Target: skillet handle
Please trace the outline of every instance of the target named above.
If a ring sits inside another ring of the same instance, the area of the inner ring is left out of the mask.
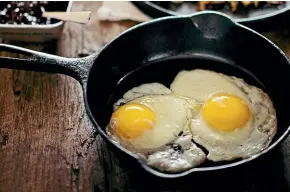
[[[67,58],[44,53],[31,50],[11,45],[4,44],[0,44],[0,51],[5,51],[24,55],[29,57],[26,59],[20,58],[0,57],[0,68],[17,69],[23,70],[44,72],[53,73],[59,73],[71,76],[80,82],[83,86],[86,84],[90,68],[95,60],[96,55],[92,55],[87,57],[81,58]]]

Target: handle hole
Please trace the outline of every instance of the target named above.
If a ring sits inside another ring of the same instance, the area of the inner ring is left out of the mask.
[[[3,43],[9,45],[17,46],[18,47],[22,47],[30,50],[34,50],[34,51],[50,53],[54,54],[57,52],[57,48],[56,41],[48,42],[46,45],[34,43],[29,43],[13,42],[6,40],[4,40]],[[23,52],[16,50],[10,49],[12,50],[5,50],[1,51],[0,49],[0,57],[13,58],[22,59],[26,60],[30,58],[32,54]]]
[[[30,54],[21,53],[20,51],[16,50],[5,50],[1,51],[0,52],[0,57],[13,58],[24,59],[28,59],[30,58]],[[21,47],[25,47],[25,48],[37,51],[41,51],[41,46],[40,46],[36,44],[26,44],[18,42],[11,42],[7,40],[5,41],[4,39],[3,43],[5,44],[17,46]]]
[[[13,58],[24,59],[28,59],[31,57],[23,54],[15,53],[7,51],[0,51],[0,57]]]

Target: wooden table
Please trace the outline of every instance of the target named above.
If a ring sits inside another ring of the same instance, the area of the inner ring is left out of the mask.
[[[265,157],[243,167],[231,170],[208,174],[196,174],[180,180],[163,180],[123,167],[99,135],[97,135],[85,112],[81,87],[77,81],[67,76],[61,75],[14,70],[0,69],[0,192],[32,192],[49,191],[53,192],[78,191],[179,191],[256,191],[289,191],[290,175],[290,161],[289,138],[278,148]],[[57,43],[53,42],[45,45],[25,44],[16,44],[24,47],[69,57],[81,57],[98,51],[117,34],[135,24],[134,22],[99,22],[95,13],[101,2],[74,2],[72,10],[91,10],[93,14],[90,23],[86,26],[69,23],[65,25],[63,36]],[[283,30],[265,34],[276,43],[290,56],[290,36],[287,31]],[[19,56],[14,54],[8,54],[12,57]]]

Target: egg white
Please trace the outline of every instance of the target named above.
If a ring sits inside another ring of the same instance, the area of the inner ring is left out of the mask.
[[[218,73],[211,71],[199,69],[188,71],[183,71],[179,72],[170,86],[171,91],[174,93],[188,97],[200,102],[203,102],[213,95],[217,93],[222,92],[234,94],[242,98],[247,102],[249,102],[244,92],[232,82],[227,80],[224,76]]]

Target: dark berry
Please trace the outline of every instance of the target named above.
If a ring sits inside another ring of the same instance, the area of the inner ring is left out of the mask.
[[[5,1],[0,2],[0,23],[5,24],[3,23],[10,24],[27,24],[36,25],[40,24],[44,25],[47,24],[51,24],[53,20],[42,17],[43,12],[44,12],[47,7],[51,7],[51,4],[47,1]]]

